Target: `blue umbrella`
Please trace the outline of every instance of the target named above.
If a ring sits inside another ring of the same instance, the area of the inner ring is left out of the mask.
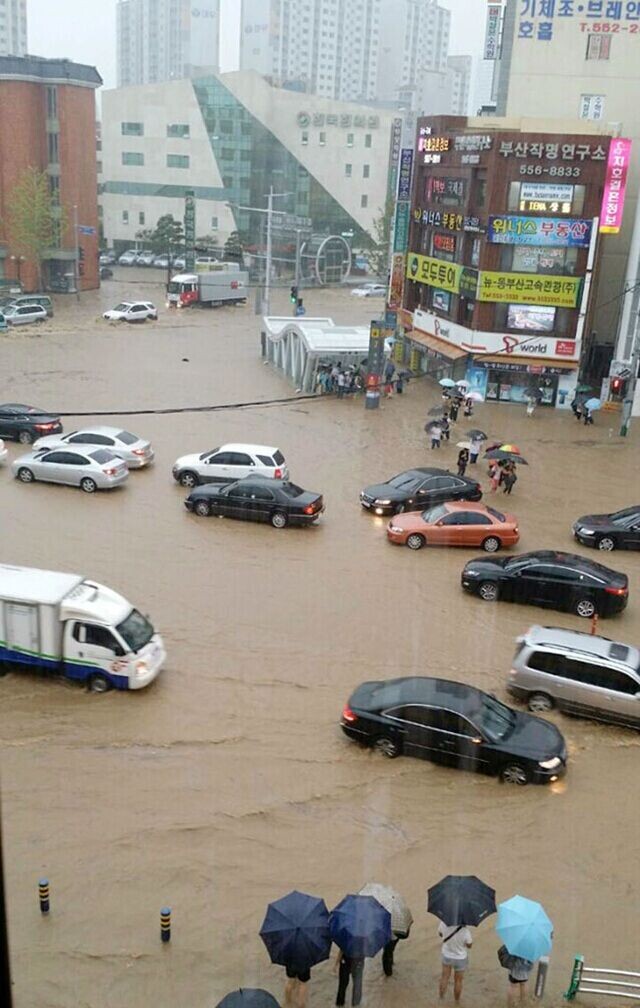
[[[541,904],[517,895],[498,905],[498,917],[495,929],[510,953],[515,956],[534,961],[551,951],[553,926]]]
[[[439,384],[443,387],[448,388],[452,388],[456,387],[456,383],[449,378],[444,378],[439,381]]]
[[[240,989],[226,995],[218,1004],[215,1008],[279,1008],[278,1003],[272,995],[263,989]]]
[[[331,937],[348,957],[374,957],[392,938],[391,915],[373,896],[347,895],[331,912],[329,920]]]
[[[296,891],[292,892],[276,901],[269,904],[260,932],[261,937],[273,963],[290,967],[296,973],[303,973],[330,956],[331,938],[329,927],[329,915],[324,900]]]
[[[584,405],[590,412],[598,410],[601,408],[602,404],[600,399],[596,397],[592,397],[585,402]]]

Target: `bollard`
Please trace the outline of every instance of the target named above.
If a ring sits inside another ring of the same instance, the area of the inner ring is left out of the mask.
[[[535,998],[540,999],[543,997],[546,983],[549,966],[549,956],[542,956],[539,961],[535,986]]]
[[[160,925],[161,941],[164,943],[169,942],[171,937],[171,907],[162,907],[160,915]]]
[[[48,878],[41,878],[38,885],[40,910],[43,915],[48,914],[50,909],[50,895]]]
[[[593,616],[591,622],[591,635],[596,635],[597,631],[599,617],[597,611]]]

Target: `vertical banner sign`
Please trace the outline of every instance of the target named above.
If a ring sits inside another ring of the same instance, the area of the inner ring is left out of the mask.
[[[486,29],[484,47],[484,60],[496,60],[498,56],[498,46],[499,40],[500,22],[502,11],[501,5],[489,3],[487,10]]]
[[[413,148],[402,148],[400,158],[400,168],[397,197],[398,201],[405,201],[409,202],[411,197],[411,188],[413,157]]]
[[[402,148],[400,157],[392,252],[392,256],[388,296],[388,304],[391,309],[398,309],[402,307],[404,280],[405,254],[409,245],[410,204],[412,183],[413,153],[413,148]]]
[[[385,359],[385,339],[387,332],[384,321],[377,320],[370,323],[370,336],[367,368],[365,408],[370,409],[379,407],[380,389]]]
[[[620,231],[623,215],[626,183],[630,159],[631,145],[631,140],[622,138],[611,138],[601,210],[599,232],[609,234],[616,234]]]
[[[392,264],[388,302],[389,308],[398,310],[402,307],[405,267],[405,253],[394,253],[392,259]]]
[[[402,133],[402,119],[396,118],[392,122],[389,171],[389,194],[392,199],[395,195],[397,186],[398,166],[400,156]]]
[[[195,266],[195,195],[193,191],[187,190],[185,194],[184,228],[185,242],[185,271],[188,273],[193,273]]]

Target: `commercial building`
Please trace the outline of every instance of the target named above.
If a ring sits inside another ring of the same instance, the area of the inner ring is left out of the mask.
[[[27,8],[26,0],[7,0],[0,4],[0,56],[11,55],[22,56],[27,53]]]
[[[205,73],[216,72],[219,68],[219,33],[220,11],[219,0],[118,0],[116,11],[117,22],[117,77],[119,86],[125,86],[174,80]]]
[[[212,244],[223,244],[230,232],[237,229],[258,245],[265,216],[242,208],[265,208],[270,186],[287,196],[274,202],[274,208],[289,215],[295,236],[296,226],[316,235],[347,234],[357,249],[374,233],[374,223],[384,209],[393,157],[398,155],[400,120],[394,120],[391,112],[272,87],[256,73],[238,73],[106,91],[102,98],[102,178],[100,200],[105,240],[119,249],[133,245],[140,230],[154,228],[161,214],[183,219],[185,193],[195,193],[196,236],[207,236]]]
[[[410,228],[401,318],[406,330],[412,368],[464,377],[489,400],[521,403],[533,392],[547,405],[567,406],[576,384],[582,337],[590,322],[592,280],[597,271],[603,237],[598,230],[612,140],[602,125],[586,123],[582,134],[542,131],[523,121],[478,118],[434,117],[418,119]],[[392,297],[399,301],[399,290],[392,290]]]
[[[28,57],[0,57],[0,276],[21,281],[26,290],[38,289],[38,273],[36,264],[25,249],[19,245],[12,231],[11,215],[13,190],[30,167],[47,174],[54,213],[60,221],[56,245],[44,251],[43,282],[53,289],[72,289],[76,264],[81,290],[97,287],[98,232],[95,111],[95,90],[103,83],[95,68],[69,61]]]

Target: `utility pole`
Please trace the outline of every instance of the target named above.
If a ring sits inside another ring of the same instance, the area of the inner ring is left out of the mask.
[[[301,261],[301,237],[302,231],[298,228],[296,231],[296,247],[295,270],[295,285],[299,290],[300,283]]]
[[[2,831],[0,822],[0,1003],[7,1008],[11,1008],[12,1002],[12,994],[8,938],[8,931],[4,885],[4,870],[2,854]]]
[[[620,436],[625,437],[628,433],[631,421],[633,405],[635,397],[638,380],[638,369],[640,365],[640,312],[636,318],[633,348],[630,365],[631,374],[627,382],[627,388],[622,408],[622,419],[620,431]]]
[[[266,256],[264,298],[265,315],[270,315],[270,291],[272,260],[272,226],[273,204],[273,186],[270,186],[270,190],[268,195],[267,212],[267,233]]]
[[[78,209],[77,204],[74,204],[73,209],[74,233],[74,283],[77,300],[80,301],[79,282],[79,236],[78,231],[79,227],[78,222]]]

